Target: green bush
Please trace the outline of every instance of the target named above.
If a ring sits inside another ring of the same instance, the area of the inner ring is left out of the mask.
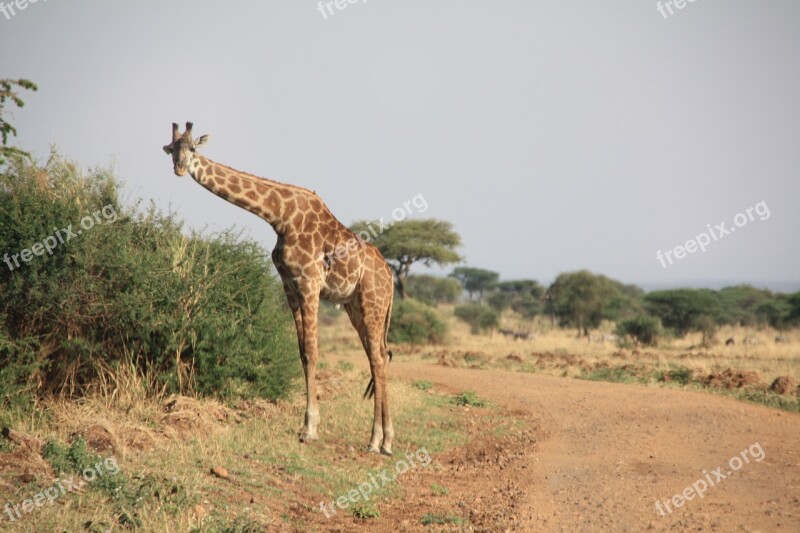
[[[499,317],[497,313],[491,309],[480,304],[472,303],[455,307],[454,315],[470,325],[471,331],[474,334],[490,330],[499,326]]]
[[[0,391],[8,401],[14,390],[71,395],[84,393],[103,384],[113,388],[120,373],[132,369],[154,391],[215,393],[220,396],[259,396],[274,399],[286,393],[299,369],[297,350],[290,313],[264,249],[229,232],[211,236],[185,233],[175,215],[123,207],[118,198],[118,185],[111,173],[100,168],[86,173],[54,153],[45,167],[40,169],[18,158],[0,178],[0,253],[5,253],[0,284]],[[12,256],[70,228],[76,235],[26,263]],[[95,217],[91,225],[84,220]]]
[[[484,400],[480,399],[474,391],[466,391],[454,397],[454,403],[459,406],[485,407],[489,404]]]
[[[425,380],[418,380],[412,383],[412,385],[419,390],[424,391],[432,390],[433,386],[432,382]]]
[[[439,344],[443,342],[447,331],[447,327],[434,308],[420,302],[410,299],[397,299],[394,303],[388,341],[395,343],[426,344]]]
[[[660,321],[658,318],[647,316],[640,316],[638,317],[622,321],[617,325],[616,332],[617,336],[621,339],[629,337],[639,344],[646,346],[656,346],[659,338],[663,333]]]
[[[450,278],[443,278],[427,275],[411,275],[406,279],[405,284],[406,290],[409,295],[415,299],[424,303],[434,306],[437,304],[454,304],[462,292],[462,286],[457,280]]]

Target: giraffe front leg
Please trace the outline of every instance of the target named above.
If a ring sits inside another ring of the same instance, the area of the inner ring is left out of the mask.
[[[301,356],[303,363],[307,394],[307,401],[303,427],[301,428],[299,436],[301,442],[309,442],[318,439],[318,428],[320,420],[317,397],[315,371],[318,358],[317,331],[318,298],[306,298],[300,308],[302,327]],[[300,335],[298,330],[298,339]]]

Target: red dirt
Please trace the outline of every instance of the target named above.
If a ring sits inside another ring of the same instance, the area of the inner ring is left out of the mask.
[[[322,531],[459,531],[467,527],[450,524],[423,526],[419,519],[426,514],[463,516],[477,531],[638,531],[643,530],[800,531],[800,414],[784,412],[703,393],[653,387],[577,380],[498,370],[476,370],[443,367],[435,364],[398,362],[396,357],[390,368],[391,377],[412,380],[424,379],[453,392],[471,390],[526,421],[526,429],[499,438],[490,436],[474,408],[467,413],[474,418],[468,444],[433,457],[432,467],[403,475],[403,497],[380,502],[381,518],[363,521],[341,514],[326,520],[317,507],[313,523]],[[708,488],[703,498],[694,497],[668,512],[663,503],[721,466],[723,475],[730,470],[728,460],[747,449],[763,449],[763,456],[751,451],[753,460]],[[448,495],[435,495],[431,488],[433,482],[450,488]],[[402,442],[402,427],[396,427],[398,442]],[[662,501],[663,517],[654,504]]]

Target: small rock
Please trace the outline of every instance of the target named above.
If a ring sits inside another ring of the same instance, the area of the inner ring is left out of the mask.
[[[211,473],[215,476],[222,479],[229,480],[230,480],[230,477],[228,472],[226,468],[220,467],[214,467],[212,468],[211,469]]]

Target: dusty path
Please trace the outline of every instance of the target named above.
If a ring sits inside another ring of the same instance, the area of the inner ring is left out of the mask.
[[[642,386],[594,382],[494,370],[475,370],[447,368],[425,363],[405,363],[395,360],[390,367],[390,377],[413,380],[424,379],[457,391],[472,390],[484,397],[536,421],[541,437],[540,444],[525,457],[527,467],[509,474],[526,489],[522,509],[525,530],[605,531],[678,530],[749,531],[800,531],[800,416],[707,394]],[[708,486],[702,499],[694,495],[679,508],[670,502],[671,513],[663,503],[700,480]],[[749,461],[729,476],[729,460],[747,448]],[[660,499],[664,517],[654,505]],[[711,472],[719,467],[724,479]]]

